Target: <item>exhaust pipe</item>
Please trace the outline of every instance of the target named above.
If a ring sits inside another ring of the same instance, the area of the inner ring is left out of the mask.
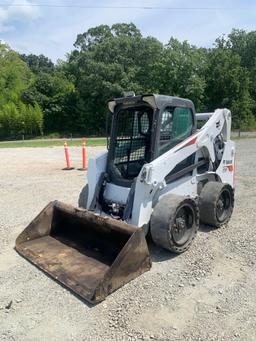
[[[119,220],[97,215],[90,211],[76,208],[57,201],[48,204],[17,238],[15,248],[17,252],[65,286],[87,301],[94,304],[103,300],[112,292],[150,269],[151,261],[143,230]]]

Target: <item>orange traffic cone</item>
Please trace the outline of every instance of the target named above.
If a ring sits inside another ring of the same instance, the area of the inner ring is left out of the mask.
[[[71,170],[75,168],[73,167],[71,167],[70,162],[68,147],[67,142],[68,141],[64,140],[64,150],[66,162],[66,167],[62,170]]]
[[[82,168],[79,168],[79,170],[87,170],[87,164],[86,149],[86,140],[87,139],[83,138],[82,143]]]

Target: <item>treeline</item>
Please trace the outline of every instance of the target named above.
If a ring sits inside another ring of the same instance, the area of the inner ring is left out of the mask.
[[[72,52],[68,55],[66,60],[53,64],[51,60],[42,55],[19,55],[4,44],[0,44],[0,137],[13,137],[24,134],[31,136],[43,134],[66,133],[93,135],[105,134],[106,101],[111,98],[121,96],[124,90],[132,90],[136,93],[159,93],[190,98],[195,104],[197,111],[210,111],[220,107],[230,108],[233,113],[233,128],[250,129],[256,127],[256,32],[249,32],[234,29],[229,35],[218,38],[213,48],[208,49],[195,47],[186,41],[181,42],[171,37],[168,44],[164,45],[154,37],[144,37],[134,24],[116,24],[111,27],[103,25],[90,29],[86,32],[78,35]]]

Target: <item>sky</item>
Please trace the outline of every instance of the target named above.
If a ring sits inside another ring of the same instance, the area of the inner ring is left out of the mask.
[[[77,34],[85,32],[88,28],[104,24],[110,25],[117,22],[134,23],[141,31],[144,36],[154,36],[162,42],[167,43],[171,36],[182,40],[187,40],[191,43],[198,46],[211,47],[217,37],[223,34],[229,34],[233,27],[250,31],[256,29],[256,0],[203,0],[136,0],[123,1],[116,0],[0,0],[0,41],[5,42],[18,52],[28,54],[44,54],[55,62],[59,59],[65,59],[66,54],[72,50]],[[135,7],[151,7],[152,9],[141,9]],[[119,8],[128,6],[135,8]],[[91,8],[94,6],[99,8]]]

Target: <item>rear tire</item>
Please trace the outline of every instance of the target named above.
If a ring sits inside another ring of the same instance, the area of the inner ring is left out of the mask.
[[[199,211],[197,203],[193,199],[176,195],[169,195],[164,197],[163,197],[155,207],[151,217],[151,235],[155,244],[176,253],[181,253],[187,250],[195,237],[199,227]]]
[[[86,184],[81,191],[79,197],[78,202],[78,206],[82,208],[87,208],[88,195],[89,189],[88,184]]]
[[[207,182],[203,188],[200,194],[199,201],[200,221],[205,224],[217,227],[227,224],[232,214],[234,205],[234,190],[229,184],[225,184],[220,182]]]

